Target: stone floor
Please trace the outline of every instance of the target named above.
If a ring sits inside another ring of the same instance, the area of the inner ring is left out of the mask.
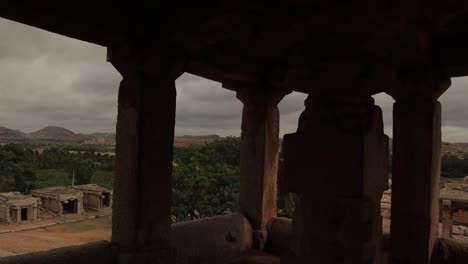
[[[280,258],[276,256],[269,255],[263,252],[253,250],[245,252],[242,256],[233,259],[226,263],[229,264],[279,264],[280,262]]]

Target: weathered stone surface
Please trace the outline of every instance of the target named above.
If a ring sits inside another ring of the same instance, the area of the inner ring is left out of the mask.
[[[150,53],[146,54],[142,51],[128,50],[119,50],[112,52],[111,61],[123,76],[119,92],[116,144],[115,178],[114,183],[113,230],[112,241],[120,246],[121,252],[118,263],[173,263],[173,254],[170,244],[170,221],[172,166],[176,96],[175,83],[171,65],[165,57],[157,57]]]
[[[468,248],[467,244],[462,244],[456,241],[452,240],[442,239],[438,239],[435,244],[433,252],[430,263],[433,264],[463,264],[468,263]]]
[[[177,223],[172,225],[172,242],[177,251],[177,263],[190,263],[209,262],[215,263],[214,260],[222,261],[240,255],[245,251],[251,249],[252,245],[252,228],[248,220],[242,215],[238,213],[205,218],[197,220],[183,222]]]
[[[268,224],[268,236],[265,251],[272,254],[279,256],[286,252],[289,248],[291,242],[292,230],[292,219],[283,217],[273,217]]]
[[[438,231],[439,198],[440,157],[441,135],[440,104],[431,100],[403,100],[395,102],[393,117],[394,122],[393,129],[393,162],[392,195],[390,263],[405,263],[424,264],[429,263]],[[417,185],[417,191],[414,190]]]
[[[256,234],[256,238],[257,247],[261,247],[266,235],[261,231],[266,229],[266,225],[270,219],[276,215],[278,157],[279,153],[279,111],[277,105],[285,95],[284,91],[270,94],[266,93],[256,93],[246,89],[237,91],[237,96],[243,103],[241,145],[240,178],[240,206],[241,210],[251,222],[255,230],[259,230]]]

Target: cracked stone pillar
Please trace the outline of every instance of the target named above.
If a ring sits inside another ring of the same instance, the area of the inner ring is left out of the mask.
[[[242,113],[242,126],[240,159],[240,205],[241,211],[250,221],[255,231],[253,235],[254,239],[254,247],[262,249],[266,238],[266,225],[272,217],[276,216],[277,198],[277,179],[279,144],[279,111],[277,105],[286,94],[285,92],[273,91],[267,92],[249,89],[240,89],[237,93],[237,97],[244,105]]]
[[[123,77],[119,90],[114,184],[112,242],[118,245],[120,250],[117,263],[174,263],[174,256],[170,241],[170,221],[172,166],[176,99],[175,80],[178,76],[173,74],[173,60],[162,56],[158,56],[136,49],[119,48],[109,50],[109,59]]]
[[[393,160],[392,189],[391,238],[391,249],[390,253],[391,263],[427,264],[430,260],[434,244],[438,234],[439,206],[439,193],[441,133],[441,110],[440,103],[432,100],[418,99],[411,100],[399,100],[394,104],[393,117],[394,121],[393,130]]]
[[[281,259],[281,263],[318,263],[322,264],[335,263],[382,263],[381,245],[382,231],[382,219],[380,213],[380,200],[387,183],[387,178],[385,146],[386,142],[383,131],[382,110],[375,105],[371,96],[359,97],[314,97],[310,95],[306,101],[306,109],[300,116],[298,132],[284,136],[284,169],[286,188],[297,194],[298,200],[293,221],[293,236],[290,252]]]

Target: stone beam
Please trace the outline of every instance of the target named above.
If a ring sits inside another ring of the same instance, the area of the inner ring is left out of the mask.
[[[408,81],[401,88],[396,99],[393,111],[393,157],[391,230],[390,263],[401,263],[426,264],[430,262],[433,249],[438,233],[440,158],[441,136],[441,107],[436,98],[446,89],[446,83],[428,79],[423,81]]]
[[[242,121],[240,175],[240,204],[241,212],[244,213],[251,222],[253,229],[264,233],[257,233],[259,239],[254,246],[262,248],[266,239],[264,231],[269,220],[276,215],[278,155],[279,155],[279,111],[277,106],[285,94],[271,91],[262,94],[259,90],[243,89],[238,89],[237,96],[244,105],[242,113]]]
[[[173,263],[174,259],[170,241],[170,224],[172,165],[176,99],[175,79],[179,75],[173,75],[175,58],[169,58],[169,54],[156,56],[153,52],[120,48],[110,50],[109,59],[123,77],[119,90],[114,188],[112,242],[117,244],[120,249],[118,263]]]

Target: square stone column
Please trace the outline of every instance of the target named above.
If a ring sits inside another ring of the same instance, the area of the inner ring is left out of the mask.
[[[120,251],[117,263],[174,263],[174,257],[170,239],[170,215],[172,196],[171,184],[176,100],[175,78],[171,73],[171,65],[169,59],[139,52],[135,55],[129,51],[112,50],[110,60],[123,76],[119,91],[114,184],[112,242],[118,244]]]
[[[430,99],[397,99],[393,111],[393,148],[392,199],[391,226],[390,263],[426,264],[430,262],[433,248],[438,235],[439,211],[439,183],[441,158],[440,154],[441,142],[441,107],[438,101]]]
[[[240,159],[240,205],[241,211],[250,221],[256,231],[254,235],[254,247],[262,248],[266,238],[266,225],[272,217],[276,216],[277,204],[277,179],[279,147],[279,111],[277,106],[286,93],[277,91],[262,91],[250,89],[238,89],[237,96],[243,103]]]
[[[298,132],[284,136],[284,171],[287,188],[298,196],[293,224],[293,238],[290,252],[281,259],[281,263],[318,263],[322,264],[335,263],[382,263],[381,245],[382,233],[382,219],[380,213],[380,200],[387,183],[387,178],[385,146],[386,141],[383,132],[382,112],[374,103],[371,97],[309,97],[306,101],[306,109],[300,117]]]

